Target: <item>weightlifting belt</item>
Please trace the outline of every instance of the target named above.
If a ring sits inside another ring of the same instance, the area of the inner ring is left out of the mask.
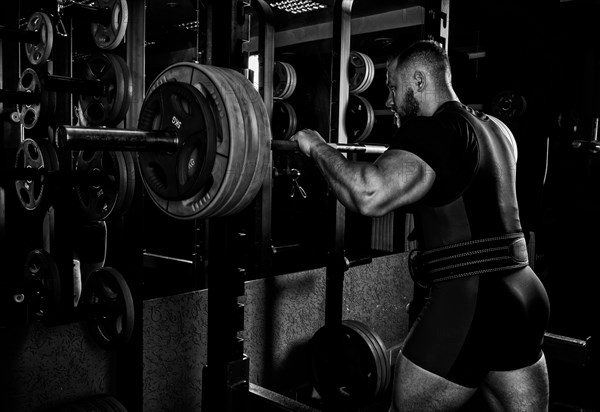
[[[409,269],[414,281],[422,286],[434,283],[470,276],[521,268],[528,265],[528,258],[526,242],[522,232],[499,236],[456,243],[425,251],[412,250],[409,256]]]

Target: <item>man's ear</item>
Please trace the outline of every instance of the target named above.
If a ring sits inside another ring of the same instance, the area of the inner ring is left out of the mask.
[[[416,87],[418,92],[422,92],[425,90],[426,82],[426,76],[424,72],[419,70],[415,70],[413,77],[415,81]]]

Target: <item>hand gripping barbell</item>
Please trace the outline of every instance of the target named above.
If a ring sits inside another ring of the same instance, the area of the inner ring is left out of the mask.
[[[138,164],[144,185],[155,204],[168,215],[180,219],[191,219],[224,216],[240,211],[254,199],[268,172],[270,150],[299,150],[296,142],[272,140],[270,123],[266,108],[258,92],[244,76],[231,69],[185,62],[176,64],[164,70],[150,85],[140,113],[138,130],[89,128],[70,126],[57,126],[55,139],[58,146],[73,150],[91,149],[96,150],[136,150],[137,145],[144,146],[147,137],[155,147],[162,146],[162,150],[151,150],[138,153]],[[335,149],[345,152],[380,154],[388,148],[382,145],[350,144],[331,144]]]
[[[43,64],[47,61],[52,51],[54,36],[54,31],[52,22],[49,16],[43,12],[35,12],[30,16],[25,30],[15,29],[11,29],[0,25],[0,38],[4,40],[11,40],[24,43],[25,50],[28,61],[33,65]]]
[[[47,118],[51,116],[54,109],[56,99],[55,92],[78,94],[83,116],[88,125],[95,126],[103,125],[114,126],[124,119],[131,101],[133,90],[132,78],[126,63],[122,58],[113,54],[101,53],[91,56],[85,63],[82,78],[73,78],[48,74],[40,75],[32,68],[25,69],[20,78],[17,91],[0,90],[0,101],[7,103],[15,103],[20,106],[18,110],[21,123],[25,128],[30,129],[36,125],[42,114]]]

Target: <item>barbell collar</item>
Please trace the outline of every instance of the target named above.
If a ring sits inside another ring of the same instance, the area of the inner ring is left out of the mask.
[[[111,21],[112,13],[109,8],[102,8],[76,3],[72,3],[61,8],[61,12],[72,19],[88,22],[98,23],[105,26],[110,25]]]
[[[100,127],[98,128],[71,126],[59,126],[56,130],[56,140],[58,148],[65,148],[71,150],[101,150],[124,151],[136,151],[140,152],[147,151],[162,152],[171,153],[177,150],[179,143],[179,139],[175,131],[150,131]]]
[[[377,154],[382,154],[388,149],[388,145],[366,144],[344,144],[328,143],[329,146],[343,153],[354,153]],[[297,141],[277,140],[271,140],[271,150],[276,151],[298,151],[299,149]]]
[[[0,25],[0,39],[25,43],[32,44],[36,44],[40,42],[40,33],[35,31],[15,29],[8,28]]]

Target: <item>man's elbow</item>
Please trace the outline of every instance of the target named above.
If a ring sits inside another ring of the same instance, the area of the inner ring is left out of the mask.
[[[356,211],[360,214],[369,217],[378,217],[382,216],[386,214],[390,211],[382,202],[378,201],[375,197],[368,196],[360,199],[356,202]]]

